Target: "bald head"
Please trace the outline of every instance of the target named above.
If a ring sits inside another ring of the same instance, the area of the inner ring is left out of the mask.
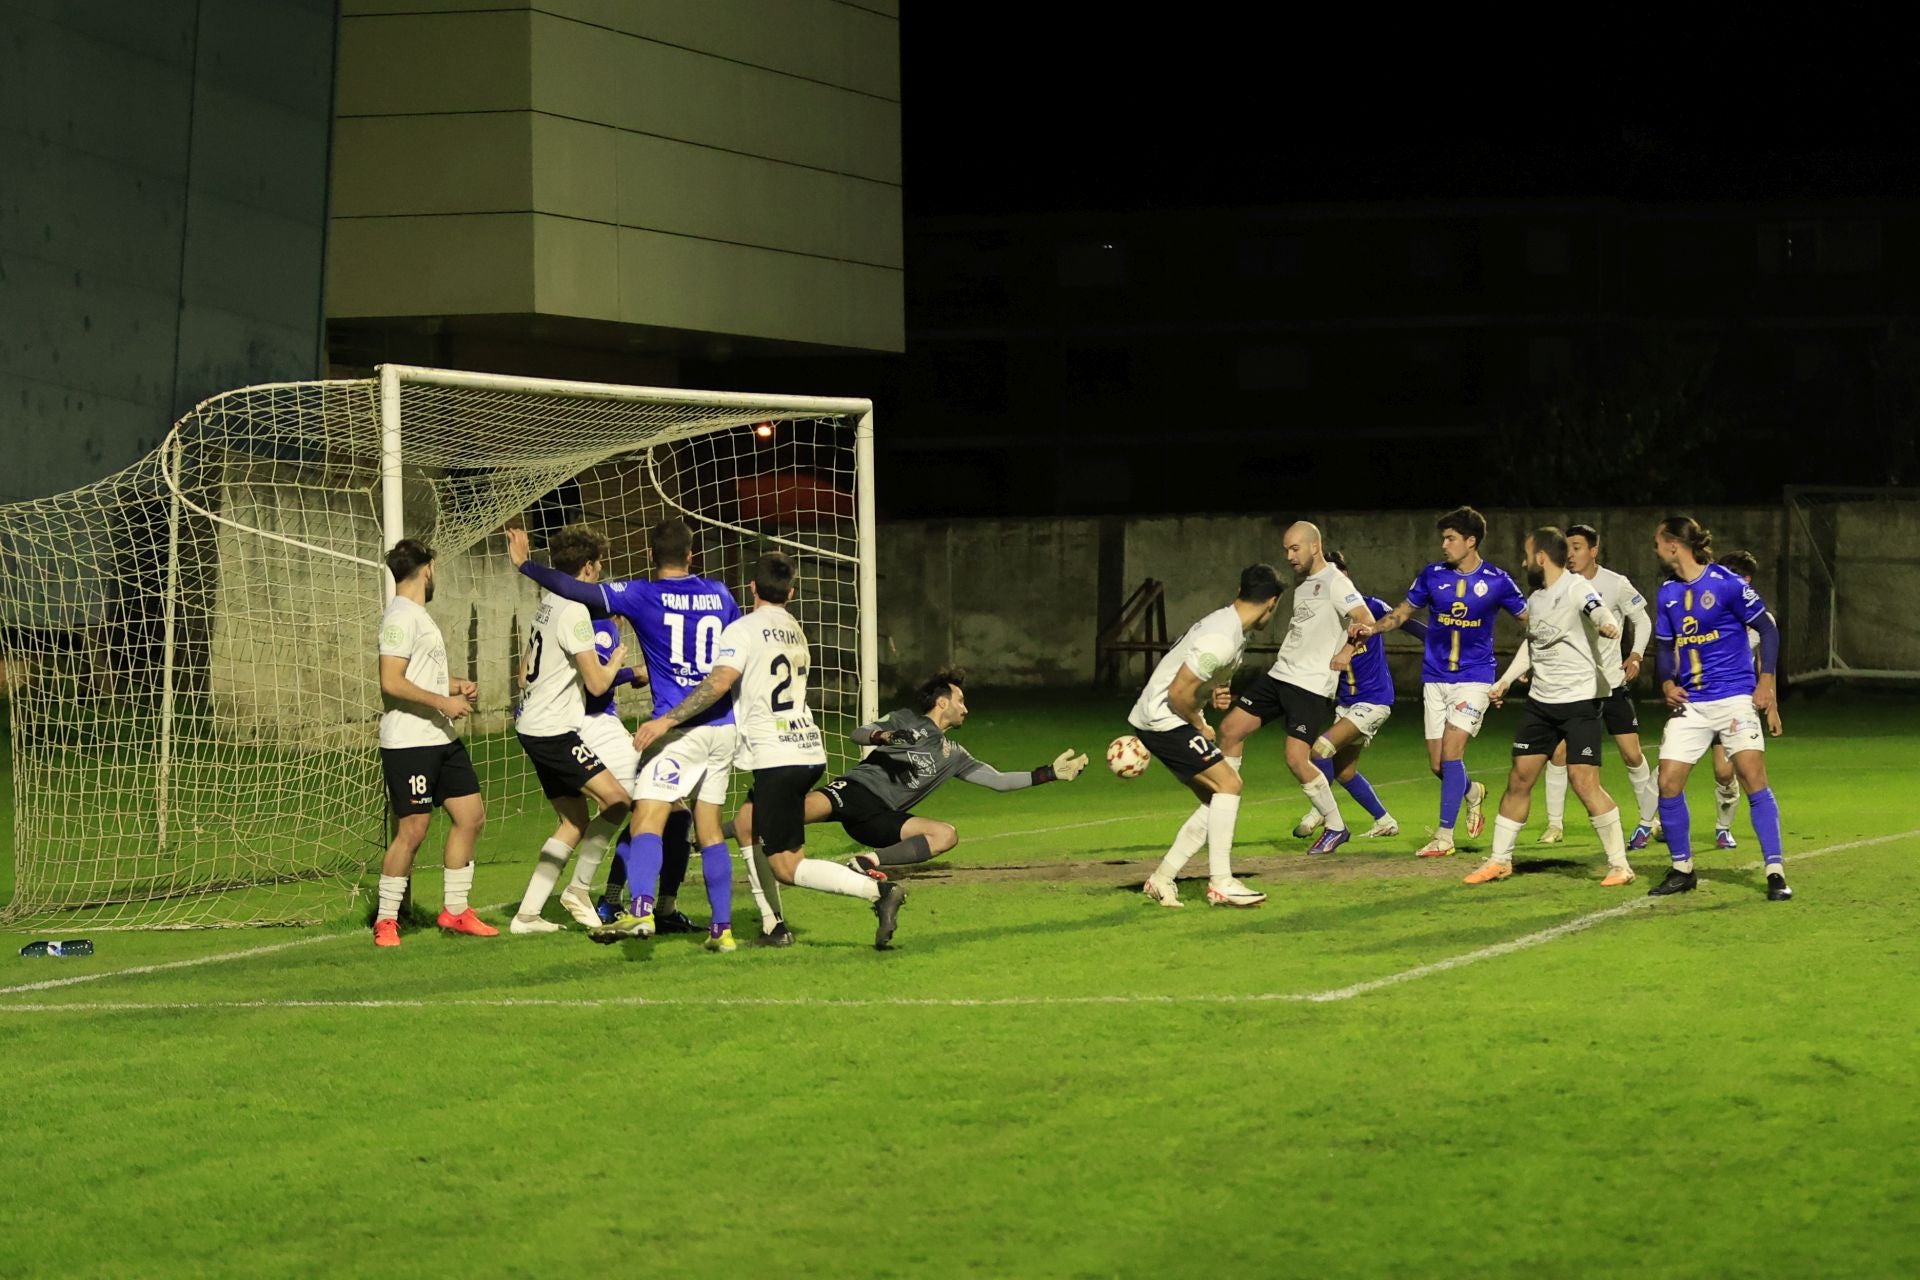
[[[1317,526],[1309,522],[1299,521],[1289,526],[1284,536],[1284,546],[1287,559],[1291,567],[1303,578],[1317,572],[1324,567],[1321,533]]]

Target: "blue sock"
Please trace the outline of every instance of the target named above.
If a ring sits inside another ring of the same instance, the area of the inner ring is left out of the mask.
[[[1658,809],[1666,840],[1669,846],[1671,860],[1676,864],[1691,861],[1690,834],[1690,817],[1686,799],[1684,794],[1675,797],[1661,796],[1658,801]]]
[[[1385,806],[1380,802],[1374,789],[1362,773],[1356,772],[1347,780],[1341,784],[1349,795],[1377,820],[1384,818],[1387,812]]]
[[[712,918],[710,929],[711,936],[717,937],[731,925],[732,874],[728,845],[723,841],[701,849],[702,870]]]
[[[1314,764],[1330,783],[1335,781],[1335,773],[1332,759],[1316,757],[1312,758]]]
[[[1442,761],[1441,770],[1441,791],[1440,828],[1451,830],[1456,824],[1460,809],[1470,785],[1468,775],[1463,760]]]
[[[656,834],[642,833],[632,838],[629,848],[629,865],[628,888],[634,903],[634,915],[644,915],[653,908],[663,856],[662,836]]]
[[[1769,873],[1783,871],[1783,843],[1780,810],[1770,787],[1755,792],[1749,796],[1750,818]]]

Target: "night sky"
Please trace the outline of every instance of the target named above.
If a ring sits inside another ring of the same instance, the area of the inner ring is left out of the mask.
[[[1826,7],[1756,24],[1744,17],[1711,29],[1677,26],[1665,17],[1599,13],[1586,28],[1559,28],[1560,14],[1482,28],[1469,16],[1416,29],[1380,12],[1363,27],[1300,25],[1261,32],[1220,22],[1175,24],[1178,6],[1153,11],[1160,23],[1114,19],[1104,7],[1080,6],[1058,26],[1034,24],[1031,8],[919,3],[902,6],[906,194],[910,214],[1159,207],[1435,196],[1617,196],[1654,199],[1826,194],[1920,194],[1920,52],[1868,10]],[[1188,11],[1219,19],[1224,6],[1196,6]]]

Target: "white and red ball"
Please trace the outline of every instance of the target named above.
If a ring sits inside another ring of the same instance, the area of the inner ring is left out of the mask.
[[[1114,774],[1124,779],[1137,778],[1145,772],[1151,763],[1151,755],[1137,736],[1128,735],[1113,740],[1107,749],[1106,758],[1108,766]]]

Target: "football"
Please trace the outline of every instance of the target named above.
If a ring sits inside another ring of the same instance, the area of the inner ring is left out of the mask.
[[[1151,763],[1151,756],[1139,738],[1129,735],[1111,741],[1106,753],[1107,764],[1114,774],[1125,779],[1137,778],[1144,773]]]

